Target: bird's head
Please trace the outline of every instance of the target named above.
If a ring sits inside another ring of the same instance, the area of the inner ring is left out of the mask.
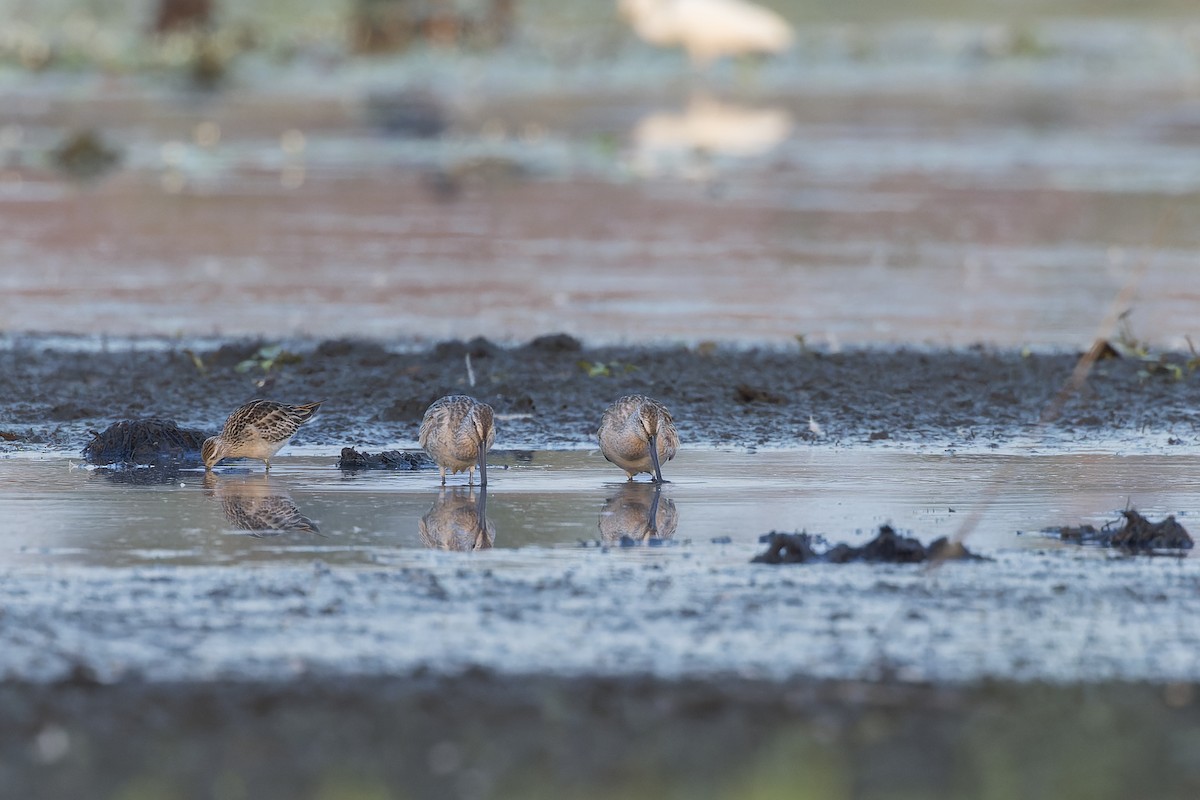
[[[658,436],[660,426],[662,422],[662,416],[658,407],[648,403],[643,403],[640,407],[638,413],[638,420],[641,428],[648,439]]]
[[[493,409],[489,405],[480,403],[476,408],[475,413],[471,416],[477,441],[488,449],[494,441],[495,434]]]
[[[218,437],[209,437],[203,444],[201,450],[201,456],[206,470],[211,471],[224,454],[223,441]]]

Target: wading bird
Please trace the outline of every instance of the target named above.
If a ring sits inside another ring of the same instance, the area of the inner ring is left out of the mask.
[[[290,405],[268,400],[254,400],[236,409],[229,415],[220,434],[205,441],[200,452],[206,469],[210,472],[221,459],[242,457],[263,460],[268,471],[270,467],[270,458],[295,435],[300,426],[311,419],[323,401],[302,405]]]
[[[638,473],[650,473],[656,482],[663,483],[660,462],[672,460],[678,450],[679,439],[671,414],[662,403],[643,395],[630,395],[618,399],[604,413],[597,435],[601,452],[607,460],[626,471],[630,480]]]
[[[496,535],[495,526],[486,518],[486,488],[476,495],[473,488],[466,488],[459,486],[448,490],[443,488],[433,506],[419,521],[418,528],[421,541],[427,548],[455,551],[470,551],[492,548]]]
[[[695,66],[704,66],[721,57],[757,54],[777,54],[789,48],[795,39],[791,25],[774,11],[744,0],[618,0],[619,13],[631,25],[638,36],[651,44],[668,47],[683,46]]]
[[[204,480],[205,493],[220,500],[226,520],[236,529],[248,531],[255,537],[276,535],[284,532],[295,531],[319,534],[319,528],[315,522],[302,514],[283,486],[271,484],[271,477],[264,474],[243,479],[219,477],[214,473],[207,473]]]
[[[661,497],[661,484],[653,483],[629,482],[619,485],[615,494],[607,499],[601,511],[598,524],[602,543],[611,545],[618,544],[623,540],[639,543],[672,538],[677,529],[679,518],[677,509],[673,499]]]
[[[472,483],[475,468],[479,467],[481,488],[487,485],[486,456],[495,439],[494,414],[490,406],[465,395],[445,396],[431,404],[425,413],[419,432],[419,444],[440,468],[441,484],[445,484],[447,471],[454,473],[468,471],[468,484]]]

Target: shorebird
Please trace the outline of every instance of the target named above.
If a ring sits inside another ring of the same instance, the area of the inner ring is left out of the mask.
[[[471,489],[459,486],[448,490],[442,489],[437,500],[427,513],[419,520],[418,529],[421,541],[427,548],[457,551],[470,551],[492,548],[496,533],[494,525],[486,518],[486,489],[481,490],[478,495]]]
[[[638,36],[651,44],[668,47],[683,46],[695,66],[703,66],[723,56],[738,56],[750,54],[777,54],[789,48],[794,41],[794,32],[790,24],[775,12],[745,0],[618,0],[619,12],[631,25]]]
[[[220,434],[205,441],[201,451],[206,470],[211,471],[218,462],[225,458],[243,457],[263,460],[268,472],[270,468],[270,458],[294,436],[300,426],[311,419],[323,401],[302,405],[289,405],[269,400],[255,400],[236,409],[229,415]]]
[[[679,439],[671,414],[662,403],[643,395],[630,395],[618,399],[605,411],[597,435],[601,452],[607,460],[626,471],[630,480],[638,473],[651,473],[655,482],[662,483],[661,462],[673,459],[678,449]]]
[[[468,471],[468,484],[472,484],[475,468],[479,467],[481,488],[487,485],[486,456],[495,439],[494,414],[490,406],[465,395],[445,396],[431,404],[425,413],[419,432],[419,444],[440,468],[441,484],[445,484],[447,471],[454,473]]]
[[[226,520],[235,528],[248,531],[255,536],[271,535],[289,531],[320,533],[316,523],[302,514],[283,486],[274,486],[266,474],[243,480],[219,477],[214,473],[207,473],[204,480],[205,493],[220,499]]]
[[[626,538],[635,542],[647,542],[654,539],[669,539],[676,533],[679,517],[675,503],[669,498],[661,498],[661,484],[628,482],[619,486],[615,494],[607,499],[601,512],[598,525],[602,542],[609,544],[617,543]]]

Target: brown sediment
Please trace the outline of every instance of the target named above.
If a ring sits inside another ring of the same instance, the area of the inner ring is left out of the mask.
[[[342,446],[349,442],[415,441],[423,403],[446,394],[468,393],[493,407],[500,421],[502,445],[545,448],[591,444],[602,413],[614,397],[638,392],[654,396],[670,406],[682,440],[690,446],[797,445],[814,441],[882,447],[913,445],[1001,447],[1031,436],[1127,448],[1158,432],[1183,445],[1200,443],[1192,424],[1196,375],[1146,374],[1135,359],[1098,362],[1082,391],[1066,401],[1058,418],[1038,429],[1034,425],[1078,359],[1078,354],[1026,354],[1002,350],[862,350],[834,353],[781,349],[716,349],[613,347],[575,349],[570,337],[544,337],[525,346],[503,348],[485,340],[446,343],[414,352],[392,352],[378,342],[316,341],[287,343],[299,360],[268,371],[236,371],[246,353],[256,353],[263,342],[229,342],[202,350],[76,352],[46,347],[36,338],[22,338],[0,353],[0,420],[21,441],[1,442],[9,450],[37,442],[66,450],[84,447],[89,433],[122,418],[165,417],[201,428],[219,426],[229,410],[253,396],[327,398],[320,421],[299,431],[296,444]],[[581,359],[594,364],[618,363],[632,367],[593,375],[577,366]],[[738,386],[750,388],[755,401],[743,402]],[[784,402],[758,401],[759,389]],[[473,387],[464,360],[470,354]],[[1173,353],[1182,364],[1191,356]]]

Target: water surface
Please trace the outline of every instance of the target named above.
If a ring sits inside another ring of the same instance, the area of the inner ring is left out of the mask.
[[[201,469],[164,474],[141,470],[119,473],[83,468],[67,459],[0,459],[4,513],[0,521],[0,560],[10,565],[61,564],[115,566],[160,563],[203,565],[325,561],[344,564],[386,563],[416,549],[480,550],[521,548],[530,559],[595,544],[618,545],[622,537],[649,544],[709,547],[715,541],[747,546],[768,530],[804,530],[860,544],[885,522],[910,531],[923,541],[956,533],[973,511],[982,513],[968,543],[984,552],[1057,546],[1028,532],[1050,525],[1104,523],[1129,503],[1153,519],[1174,512],[1187,525],[1196,505],[1195,481],[1200,459],[1193,456],[1121,456],[1079,453],[1029,456],[951,455],[813,448],[750,453],[685,449],[665,470],[670,482],[658,492],[643,479],[630,484],[594,451],[543,451],[496,454],[480,524],[480,494],[457,475],[443,491],[432,472],[340,472],[330,456],[279,457],[269,476],[258,466],[228,465],[206,479]]]

